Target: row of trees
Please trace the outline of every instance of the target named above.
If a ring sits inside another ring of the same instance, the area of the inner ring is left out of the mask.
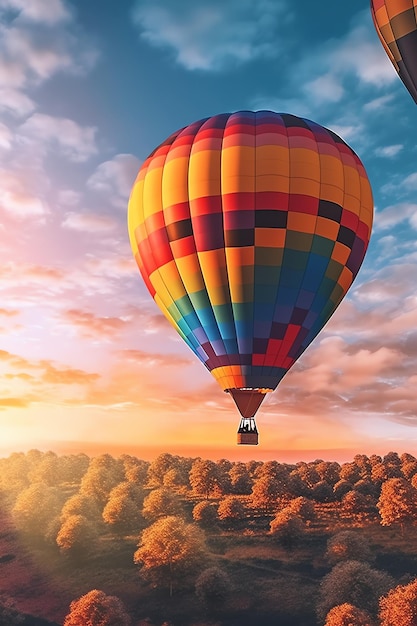
[[[41,482],[51,487],[66,484],[82,484],[82,489],[104,502],[115,485],[126,480],[144,488],[165,487],[178,493],[192,491],[196,494],[208,498],[226,495],[249,495],[259,479],[267,477],[275,479],[277,491],[283,495],[310,497],[318,501],[338,501],[350,490],[354,489],[363,494],[378,498],[383,482],[393,478],[403,478],[416,488],[417,482],[417,459],[408,453],[400,455],[392,451],[383,457],[376,455],[356,455],[353,461],[341,464],[319,459],[311,463],[302,462],[291,464],[268,461],[233,462],[223,459],[216,462],[199,458],[187,458],[163,452],[150,463],[125,454],[116,460],[107,453],[90,460],[85,454],[58,456],[52,452],[43,453],[37,450],[32,450],[26,454],[16,453],[5,459],[0,459],[0,488],[12,491],[19,491],[33,483]]]

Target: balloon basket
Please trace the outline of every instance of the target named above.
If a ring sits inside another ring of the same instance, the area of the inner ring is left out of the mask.
[[[237,434],[237,445],[258,445],[258,432],[254,418],[246,418],[242,417]]]

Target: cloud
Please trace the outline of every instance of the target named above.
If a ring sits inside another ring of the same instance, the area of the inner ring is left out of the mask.
[[[98,51],[86,40],[78,28],[75,36],[74,22],[67,7],[58,0],[35,0],[28,2],[21,0],[0,0],[0,31],[0,86],[9,89],[25,89],[32,85],[40,84],[58,72],[62,71],[80,73],[85,73],[94,65],[98,57]]]
[[[328,74],[322,75],[309,82],[305,86],[305,91],[312,95],[317,102],[323,101],[332,102],[337,102],[341,100],[344,94],[344,90],[340,83],[339,78],[329,72]]]
[[[10,408],[25,408],[31,404],[29,400],[23,398],[5,397],[0,397],[0,410]]]
[[[286,25],[291,16],[287,3],[281,0],[260,0],[256,2],[249,0],[229,0],[225,2],[213,0],[209,3],[198,0],[180,0],[173,5],[169,0],[145,0],[145,2],[137,2],[133,14],[133,21],[139,29],[142,38],[154,47],[168,49],[174,52],[177,63],[189,70],[215,71],[242,64],[257,58],[277,56],[281,49],[279,31],[284,37]]]
[[[375,155],[378,156],[386,158],[392,158],[396,156],[402,150],[404,146],[401,144],[394,144],[394,145],[378,147],[375,151]]]
[[[402,222],[407,221],[413,228],[417,228],[417,223],[415,217],[417,213],[417,204],[406,202],[386,207],[383,211],[378,211],[375,217],[375,230],[384,230],[395,227]],[[408,177],[410,180],[416,175],[412,175]]]
[[[4,124],[0,122],[0,148],[8,150],[11,148],[13,140],[13,135],[9,128]]]
[[[36,107],[35,103],[28,95],[17,89],[9,88],[2,88],[0,91],[0,111],[6,111],[16,117],[24,117],[33,112]]]
[[[10,309],[0,308],[0,316],[7,317],[14,317],[18,315],[19,313],[19,311]]]
[[[52,26],[70,19],[71,15],[69,10],[65,3],[60,0],[31,0],[28,2],[25,0],[0,0],[0,10],[13,10],[18,12],[18,19],[21,20],[45,23]]]
[[[51,149],[58,148],[67,159],[76,162],[82,162],[87,160],[98,152],[95,139],[97,128],[89,126],[81,126],[73,120],[66,118],[55,117],[48,115],[39,113],[35,113],[20,126],[19,131],[22,136],[30,139],[36,142],[38,149],[43,145],[46,148]]]
[[[25,179],[24,172],[15,172],[0,168],[0,175],[2,182],[0,189],[0,211],[4,211],[11,216],[17,219],[21,220],[29,218],[35,218],[44,217],[48,212],[48,208],[45,202],[35,193],[31,192],[29,177]]]
[[[101,235],[101,234],[113,231],[117,226],[115,221],[105,215],[95,214],[69,212],[65,214],[62,224],[62,228],[73,230],[90,235],[94,234]]]
[[[87,186],[101,194],[105,194],[107,198],[112,204],[125,210],[131,189],[140,167],[140,162],[134,155],[128,154],[118,154],[111,160],[101,163],[87,181]]]
[[[90,373],[74,368],[61,368],[59,369],[49,362],[41,361],[40,366],[44,368],[42,379],[45,383],[49,383],[63,385],[87,385],[94,381],[98,380],[101,377],[95,373]]]
[[[195,359],[192,355],[188,358],[174,354],[150,353],[140,350],[123,350],[118,353],[121,358],[124,362],[130,363],[148,368],[171,367],[173,366],[177,367],[189,365],[195,363]]]
[[[95,338],[102,339],[114,337],[122,331],[126,325],[126,320],[115,317],[101,317],[87,311],[72,309],[64,312],[61,317],[65,323],[79,331],[82,336],[88,338]]]

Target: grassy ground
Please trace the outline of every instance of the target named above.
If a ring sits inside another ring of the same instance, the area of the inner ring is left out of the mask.
[[[368,537],[376,557],[375,566],[388,572],[401,582],[408,576],[417,576],[417,527],[406,529],[404,536],[395,529],[381,527],[376,521],[341,518],[337,505],[320,505],[319,522],[313,525],[302,540],[290,549],[280,546],[272,536],[266,533],[267,521],[262,520],[248,532],[241,528],[235,531],[220,529],[207,535],[208,556],[202,567],[217,565],[226,571],[233,582],[234,589],[223,605],[208,609],[196,597],[193,586],[195,575],[180,581],[171,599],[166,588],[155,588],[141,577],[132,557],[136,547],[137,537],[128,537],[121,540],[108,535],[102,537],[96,549],[88,559],[75,560],[64,558],[54,549],[30,544],[15,532],[11,523],[5,514],[0,518],[0,598],[13,598],[15,606],[21,612],[62,624],[71,601],[95,588],[121,598],[134,619],[134,625],[144,624],[160,626],[166,621],[173,626],[266,626],[316,626],[315,607],[321,579],[331,569],[324,557],[328,536],[341,528],[355,528]],[[42,622],[24,623],[42,626]]]

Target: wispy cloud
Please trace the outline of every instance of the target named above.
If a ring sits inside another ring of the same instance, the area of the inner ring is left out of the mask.
[[[101,163],[87,181],[87,186],[91,189],[101,194],[106,195],[106,199],[113,205],[126,211],[127,202],[132,186],[141,164],[138,158],[130,154],[118,154],[111,160]]]
[[[67,21],[71,19],[71,13],[66,3],[61,0],[33,0],[29,3],[24,0],[0,0],[0,10],[13,10],[18,12],[19,20],[40,23],[45,23],[52,26]]]
[[[287,2],[283,0],[260,0],[256,3],[249,0],[230,0],[223,2],[216,0],[209,2],[198,0],[181,0],[174,5],[168,0],[147,0],[143,2],[137,2],[133,14],[133,20],[138,27],[142,38],[153,46],[167,49],[173,52],[177,63],[189,70],[217,71],[247,62],[257,58],[277,56],[280,51],[279,34],[285,36],[285,27],[291,17],[291,12]]]
[[[112,219],[104,215],[87,213],[68,212],[65,215],[62,225],[63,228],[72,230],[87,234],[90,236],[95,234],[99,235],[113,231],[114,231],[117,226],[116,222]]]
[[[72,161],[77,162],[85,161],[98,152],[96,141],[97,128],[90,126],[81,126],[73,120],[65,118],[61,118],[39,113],[35,113],[19,127],[19,133],[25,138],[33,139],[40,151],[44,145],[44,148],[58,148],[62,154]]]

